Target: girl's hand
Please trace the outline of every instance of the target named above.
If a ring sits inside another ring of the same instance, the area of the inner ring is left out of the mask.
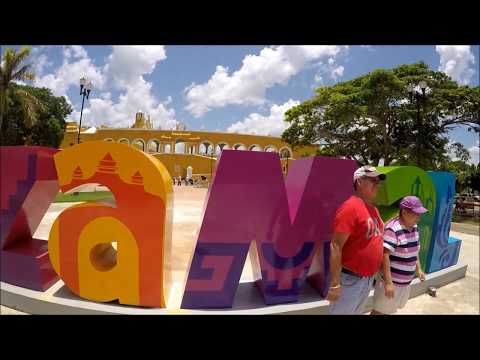
[[[385,296],[388,298],[393,298],[395,295],[395,288],[393,284],[391,282],[390,284],[386,283],[385,286]]]
[[[418,276],[421,282],[422,280],[422,282],[425,281],[425,273],[423,271],[419,271]]]

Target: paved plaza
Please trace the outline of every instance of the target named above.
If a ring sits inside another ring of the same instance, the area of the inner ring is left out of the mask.
[[[405,308],[400,310],[398,314],[480,314],[479,263],[480,256],[479,251],[479,225],[459,224],[453,223],[451,235],[462,239],[459,263],[468,264],[466,277],[455,282],[439,288],[435,298],[424,294],[409,300]],[[207,189],[188,186],[175,187],[173,229],[173,251],[174,279],[175,284],[182,284],[185,280],[191,255],[194,249],[197,233],[201,222],[203,208],[207,193]],[[76,203],[53,203],[45,216],[36,232],[35,236],[46,240],[54,220],[62,211]],[[248,260],[243,271],[241,281],[253,281],[252,269]],[[175,306],[180,304],[182,290],[181,286],[175,286],[174,292]],[[1,314],[22,314],[24,313],[1,306]]]

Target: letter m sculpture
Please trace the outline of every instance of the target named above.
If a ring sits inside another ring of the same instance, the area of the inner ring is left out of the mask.
[[[203,220],[189,270],[181,308],[227,308],[232,306],[247,255],[250,251],[256,282],[266,304],[277,304],[297,301],[300,288],[309,274],[310,266],[317,269],[309,277],[309,283],[324,296],[326,284],[327,251],[333,228],[332,224],[336,209],[353,193],[353,173],[357,167],[356,162],[326,157],[310,157],[294,161],[286,180],[283,179],[278,153],[223,150],[204,209]]]

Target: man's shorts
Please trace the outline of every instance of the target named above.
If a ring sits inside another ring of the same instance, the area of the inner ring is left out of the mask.
[[[394,286],[395,290],[395,294],[393,298],[387,298],[385,295],[385,284],[383,280],[377,279],[375,286],[374,293],[374,300],[373,309],[380,313],[387,314],[391,314],[395,313],[398,309],[403,308],[409,299],[411,286]]]
[[[340,298],[336,302],[330,303],[329,310],[329,314],[342,314],[346,315],[351,314],[363,314],[365,311],[365,306],[367,302],[370,291],[373,285],[374,276],[366,277],[359,277],[341,272],[341,285],[342,285]]]

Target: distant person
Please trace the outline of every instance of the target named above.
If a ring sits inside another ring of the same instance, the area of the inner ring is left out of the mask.
[[[463,211],[463,203],[461,198],[457,198],[457,199],[455,203],[455,209],[457,213],[462,213]]]
[[[465,199],[464,197],[460,197],[459,200],[459,207],[460,213],[464,213],[466,212],[465,205],[464,203]]]
[[[418,256],[420,249],[418,223],[422,215],[429,211],[423,205],[418,197],[412,196],[407,196],[401,200],[399,215],[388,222],[385,226],[383,241],[384,252],[383,257],[382,270],[379,274],[379,280],[375,285],[373,310],[371,314],[393,314],[400,308],[404,307],[409,298],[411,285],[410,285],[416,273],[421,281],[425,281],[425,275],[421,269],[420,261]]]
[[[327,297],[330,302],[329,314],[362,314],[370,291],[373,286],[374,275],[380,270],[383,256],[383,222],[377,209],[373,203],[378,191],[380,182],[386,178],[385,174],[379,173],[374,166],[363,166],[355,171],[353,178],[355,193],[340,206],[336,213],[334,223],[334,234],[331,242],[330,269],[331,282]]]

